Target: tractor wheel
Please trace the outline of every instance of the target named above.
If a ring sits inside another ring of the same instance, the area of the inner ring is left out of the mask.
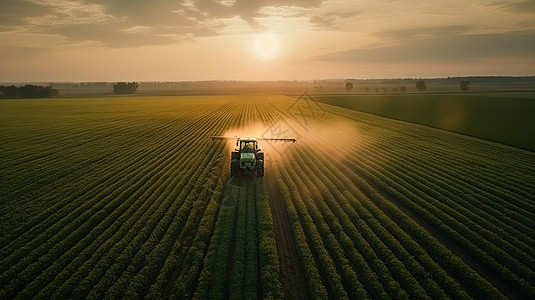
[[[257,161],[258,160],[260,160],[264,161],[264,153],[262,152],[258,152],[256,156]]]
[[[239,160],[235,159],[233,159],[231,160],[230,175],[232,177],[237,176],[238,171],[239,167]]]
[[[258,160],[257,163],[257,176],[262,177],[264,176],[264,160]]]
[[[239,160],[240,158],[239,152],[235,151],[234,151],[232,152],[231,153],[231,160]]]

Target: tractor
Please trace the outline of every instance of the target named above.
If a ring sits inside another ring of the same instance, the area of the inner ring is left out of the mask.
[[[240,169],[247,175],[251,174],[255,172],[257,176],[264,176],[264,154],[258,147],[258,140],[265,140],[289,142],[295,142],[298,140],[291,138],[255,138],[233,137],[212,136],[212,140],[219,139],[236,139],[236,150],[231,152],[231,157],[230,176],[237,176]]]

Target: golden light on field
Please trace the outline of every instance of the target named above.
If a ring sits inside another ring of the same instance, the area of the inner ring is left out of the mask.
[[[270,32],[257,35],[254,41],[254,49],[257,55],[262,58],[267,59],[274,58],[279,50],[279,41],[276,35]]]

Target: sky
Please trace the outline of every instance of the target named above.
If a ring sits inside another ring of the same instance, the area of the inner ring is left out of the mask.
[[[454,0],[442,1],[418,0],[121,0],[2,0],[0,12],[0,82],[175,81],[204,80],[313,80],[336,78],[429,78],[433,77],[502,75],[513,76],[535,75],[535,0]]]

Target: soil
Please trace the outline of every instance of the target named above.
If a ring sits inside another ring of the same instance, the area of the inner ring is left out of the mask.
[[[280,261],[280,277],[285,299],[308,299],[308,292],[303,269],[298,256],[297,247],[290,224],[283,198],[275,178],[272,177],[271,169],[267,170],[265,179],[274,220],[275,234],[277,246],[277,250]]]

